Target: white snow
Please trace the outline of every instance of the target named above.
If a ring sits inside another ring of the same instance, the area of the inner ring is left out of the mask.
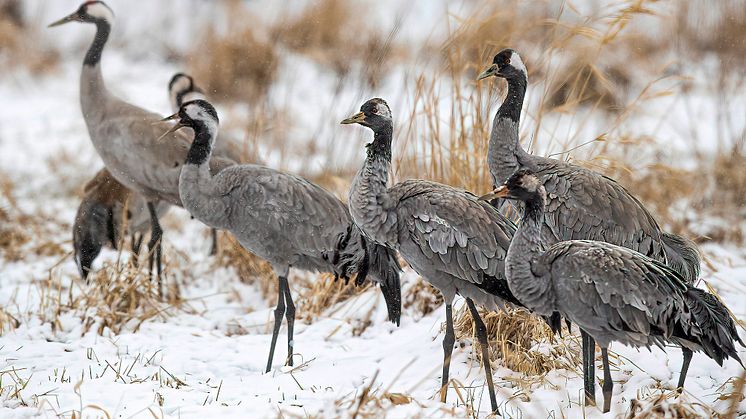
[[[350,417],[364,389],[409,395],[414,401],[388,408],[387,417],[464,417],[468,411],[451,388],[447,405],[439,403],[444,307],[424,316],[405,311],[399,328],[387,322],[383,300],[376,289],[332,307],[310,324],[295,322],[296,368],[282,367],[286,351],[286,327],[281,329],[272,373],[264,374],[274,308],[254,286],[242,282],[234,270],[216,266],[208,255],[208,231],[181,209],[168,213],[164,238],[169,280],[177,282],[189,307],[163,320],[154,319],[120,333],[86,328],[77,310],[63,310],[56,325],[49,322],[51,308],[42,282],[51,279],[66,291],[57,297],[64,302],[69,288],[75,296],[86,291],[71,257],[34,255],[33,248],[43,243],[54,242],[71,252],[70,228],[79,200],[75,193],[102,166],[88,138],[78,103],[79,68],[92,30],[73,23],[46,33],[47,41],[64,51],[59,71],[35,78],[20,70],[0,78],[0,96],[6,104],[0,114],[0,182],[12,183],[19,210],[42,216],[47,237],[32,236],[25,259],[10,262],[0,253],[0,308],[21,320],[19,327],[0,334],[0,418],[71,416],[73,411],[83,411],[83,417],[103,417],[101,408],[113,417]],[[301,148],[313,143],[315,152],[298,161],[284,159],[269,148],[261,157],[271,166],[312,174],[324,168],[354,168],[359,162],[369,133],[338,126],[339,120],[355,112],[367,97],[384,97],[392,106],[395,124],[403,124],[409,114],[412,85],[394,76],[373,93],[352,85],[335,93],[335,77],[305,57],[290,54],[284,58],[270,99],[302,119],[290,132],[292,143]],[[220,21],[220,14],[211,10],[209,2],[183,2],[186,12],[165,1],[139,2],[109,1],[117,20],[111,43],[103,55],[104,77],[113,92],[145,108],[169,115],[167,83],[175,72],[185,69],[160,57],[162,45],[151,27],[169,28],[165,35],[173,49],[188,49],[196,21]],[[688,104],[667,96],[655,100],[655,105],[635,113],[623,129],[639,134],[655,135],[670,148],[669,159],[692,160],[691,126],[701,140],[696,145],[706,152],[717,149],[715,97],[696,88]],[[582,379],[576,371],[554,370],[528,392],[515,384],[520,375],[497,363],[493,368],[501,410],[512,417],[603,417],[598,408],[582,408]],[[611,418],[627,412],[631,400],[674,388],[679,376],[680,349],[645,351],[615,345],[614,394]],[[746,319],[746,250],[725,244],[704,247],[709,260],[702,280],[715,289],[742,324]],[[722,368],[701,354],[694,354],[683,399],[723,410],[728,402],[719,397],[732,391],[733,379],[744,372],[739,364],[729,359]],[[593,138],[605,130],[605,119],[579,125],[584,116],[551,115],[543,123],[545,137],[536,140],[540,152],[562,151],[553,137]],[[484,375],[468,343],[454,350],[450,377],[472,388],[480,418],[490,413]],[[401,36],[414,42],[433,36],[447,6],[420,1],[408,8],[403,0],[397,6],[406,19]],[[43,25],[76,10],[77,2],[35,2],[28,9]],[[532,108],[544,89],[530,87],[523,133],[533,133]],[[744,95],[731,101],[732,126],[744,126]],[[372,324],[359,336],[353,335],[353,327],[372,309]],[[235,118],[248,112],[239,105],[217,109]],[[303,273],[292,272],[290,282],[297,300]],[[259,16],[274,17],[281,9],[252,6]],[[94,267],[116,260],[117,252],[105,250]],[[408,269],[402,280],[406,289],[417,277]],[[687,118],[694,113],[709,122],[695,124]],[[10,208],[10,200],[0,193],[0,208]],[[153,44],[156,51],[137,52],[140,46]],[[386,21],[378,9],[369,18]],[[536,353],[548,353],[549,348],[538,344]],[[460,4],[448,10],[458,12],[467,6]],[[123,38],[140,40],[123,46]],[[746,412],[746,401],[740,402],[740,412]],[[597,384],[597,401],[603,400]]]

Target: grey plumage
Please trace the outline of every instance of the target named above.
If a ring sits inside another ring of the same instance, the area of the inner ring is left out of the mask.
[[[294,307],[287,282],[290,267],[316,272],[330,272],[345,279],[357,273],[359,282],[368,276],[380,283],[392,322],[399,324],[401,300],[399,277],[400,268],[392,250],[366,240],[354,224],[345,205],[329,192],[301,177],[258,165],[246,164],[232,166],[212,176],[207,169],[218,128],[217,114],[210,104],[200,99],[182,105],[179,113],[170,118],[180,120],[172,130],[185,126],[194,129],[195,138],[181,173],[179,191],[186,209],[196,218],[210,226],[232,232],[244,247],[271,264],[280,281],[280,292],[267,371],[271,368],[274,347],[283,314],[288,316],[288,364],[292,366]]]
[[[464,296],[477,324],[478,336],[483,349],[487,351],[486,332],[473,304],[473,300],[491,309],[499,309],[508,304],[521,305],[509,291],[504,275],[504,261],[508,247],[516,226],[490,205],[467,192],[437,183],[421,180],[408,180],[387,188],[388,175],[391,162],[391,146],[393,127],[390,110],[383,99],[371,99],[361,106],[361,112],[350,118],[343,120],[343,124],[357,123],[373,129],[374,141],[367,145],[367,156],[364,164],[352,182],[348,202],[353,219],[366,236],[377,242],[397,250],[413,269],[442,293],[446,303],[446,336],[443,343],[445,355],[442,381],[441,400],[445,401],[451,351],[453,347],[452,302],[456,294]],[[489,362],[484,362],[493,410],[497,410]]]
[[[530,169],[538,176],[547,192],[547,204],[542,225],[542,235],[547,244],[568,240],[595,240],[611,243],[631,249],[667,264],[678,271],[689,283],[697,281],[700,270],[700,256],[696,245],[687,239],[663,231],[644,205],[614,180],[590,170],[554,159],[531,155],[523,150],[519,142],[519,128],[520,116],[528,81],[526,68],[519,54],[509,48],[496,54],[491,66],[480,75],[478,79],[494,76],[505,78],[508,84],[508,92],[504,101],[494,118],[488,149],[488,162],[494,186],[501,185],[512,173],[521,168]],[[586,403],[595,404],[594,388],[595,350],[585,347],[583,360],[586,385]],[[593,341],[584,334],[583,344],[593,346]]]
[[[480,77],[498,76],[508,81],[507,97],[494,118],[488,150],[488,162],[494,185],[502,185],[516,169],[524,168],[532,170],[541,180],[547,192],[548,199],[543,230],[544,239],[550,244],[563,240],[584,239],[604,241],[632,249],[667,264],[676,270],[690,283],[698,279],[700,268],[700,256],[696,246],[685,238],[664,232],[643,204],[614,180],[588,169],[554,159],[529,154],[524,151],[519,142],[519,120],[528,80],[526,70],[520,57],[514,50],[506,49],[496,55],[491,66]]]
[[[111,94],[106,87],[102,76],[100,59],[109,36],[114,19],[112,10],[102,1],[90,1],[84,3],[73,13],[51,24],[56,26],[70,22],[92,23],[96,25],[96,34],[84,59],[80,83],[80,95],[81,107],[92,143],[112,176],[129,189],[143,196],[146,201],[151,220],[151,236],[148,246],[150,251],[149,266],[152,274],[154,261],[160,281],[161,267],[161,230],[156,211],[156,205],[163,201],[173,205],[181,206],[178,190],[178,181],[181,167],[191,142],[185,133],[172,133],[161,139],[162,129],[154,125],[160,120],[160,116],[128,103]],[[228,159],[213,159],[212,171],[217,171],[235,163]]]
[[[598,342],[604,358],[604,412],[609,411],[612,383],[608,371],[607,346],[614,341],[637,347],[663,346],[666,342],[677,344],[689,351],[702,351],[722,365],[722,359],[732,357],[740,362],[734,341],[742,343],[726,308],[714,297],[689,285],[681,275],[666,265],[631,249],[600,241],[576,240],[558,242],[548,247],[541,230],[547,201],[545,188],[534,174],[526,170],[520,170],[511,176],[506,184],[495,192],[498,197],[524,201],[525,207],[521,224],[509,248],[506,261],[506,273],[509,286],[516,297],[530,309],[539,314],[550,315],[555,312],[575,323]],[[686,358],[679,383],[682,387],[688,364]]]

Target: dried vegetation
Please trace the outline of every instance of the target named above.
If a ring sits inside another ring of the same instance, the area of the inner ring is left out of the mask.
[[[37,26],[29,23],[24,16],[22,9],[22,2],[18,0],[0,0],[0,66],[5,69],[18,68],[23,68],[34,74],[38,74],[48,72],[57,66],[59,59],[59,53],[40,41],[40,33],[36,30]]]

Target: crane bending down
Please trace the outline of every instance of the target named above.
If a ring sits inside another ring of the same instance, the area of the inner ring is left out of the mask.
[[[331,272],[337,277],[347,278],[357,273],[356,283],[360,284],[369,276],[379,283],[388,309],[389,320],[399,325],[401,312],[400,267],[393,250],[367,240],[353,223],[346,206],[331,193],[301,177],[258,165],[246,164],[230,167],[213,176],[209,171],[209,164],[218,129],[218,116],[212,105],[202,99],[184,103],[178,113],[164,120],[178,120],[171,132],[187,126],[194,131],[195,136],[180,175],[179,192],[186,209],[197,219],[212,227],[229,231],[234,234],[243,247],[270,263],[278,277],[279,285],[278,303],[274,313],[274,326],[266,372],[270,371],[279,330],[284,313],[288,326],[288,348],[287,365],[293,365],[293,335],[295,310],[288,282],[288,274],[291,267],[314,272]]]
[[[158,140],[162,130],[153,124],[161,120],[160,116],[124,101],[109,92],[103,79],[100,62],[103,50],[107,42],[114,19],[113,11],[102,1],[89,1],[84,3],[73,13],[49,25],[53,27],[72,22],[90,23],[96,25],[96,34],[83,62],[80,83],[80,98],[82,111],[92,143],[111,175],[119,182],[145,199],[151,222],[151,236],[149,242],[149,268],[152,274],[155,263],[161,291],[161,246],[162,230],[158,221],[157,206],[161,201],[182,207],[178,192],[179,173],[190,144],[190,138],[184,133],[173,133],[162,141]],[[231,159],[213,158],[210,170],[217,172],[226,167],[235,164]]]
[[[93,263],[103,247],[107,245],[116,249],[127,234],[131,234],[131,244],[133,255],[133,260],[136,266],[143,237],[150,226],[150,219],[145,200],[139,195],[133,193],[111,176],[104,167],[84,186],[84,196],[76,214],[73,226],[73,255],[82,280],[86,280],[91,269]],[[158,215],[162,216],[167,212],[170,206],[162,202],[156,208]]]
[[[539,177],[527,170],[520,170],[508,179],[506,183],[484,199],[497,198],[520,200],[525,204],[521,224],[509,248],[506,260],[506,274],[509,287],[516,297],[531,310],[540,315],[550,315],[556,312],[574,323],[596,340],[601,348],[604,368],[604,412],[609,412],[613,385],[609,369],[607,349],[611,342],[616,341],[636,347],[649,347],[653,345],[663,348],[664,343],[672,343],[692,351],[701,351],[721,365],[729,357],[741,362],[733,341],[743,344],[726,307],[712,295],[688,284],[680,274],[662,263],[633,250],[605,242],[589,240],[562,241],[549,246],[542,232],[548,195]],[[689,363],[686,358],[682,366],[679,386],[683,386]]]
[[[663,231],[643,204],[614,180],[593,171],[558,160],[529,154],[521,146],[519,140],[519,128],[520,116],[528,81],[526,68],[519,54],[511,49],[505,49],[496,54],[492,64],[478,76],[478,80],[493,76],[506,79],[508,86],[507,96],[495,116],[488,147],[488,163],[494,186],[502,185],[512,173],[521,168],[531,169],[541,181],[547,192],[547,204],[542,225],[543,239],[549,244],[569,240],[598,240],[629,248],[666,264],[675,270],[690,284],[697,280],[700,270],[700,255],[696,245],[686,238]],[[586,400],[587,404],[595,404],[595,345],[591,337],[580,329],[583,339],[583,357]],[[692,354],[685,346],[683,353],[686,363],[691,358]]]
[[[441,391],[441,401],[445,403],[447,390],[450,361],[454,343],[452,303],[456,294],[463,295],[475,322],[477,334],[482,351],[487,383],[493,412],[498,410],[489,360],[486,328],[477,311],[475,302],[494,310],[510,305],[522,306],[509,290],[504,273],[504,261],[509,244],[516,228],[514,224],[490,205],[470,193],[441,184],[423,180],[408,180],[387,188],[390,167],[393,124],[391,111],[383,99],[374,98],[364,103],[357,114],[342,121],[342,124],[360,124],[374,131],[374,141],[367,145],[367,158],[352,183],[349,195],[349,207],[354,221],[370,239],[397,250],[413,269],[442,293],[446,306],[446,333],[443,341],[444,357]]]

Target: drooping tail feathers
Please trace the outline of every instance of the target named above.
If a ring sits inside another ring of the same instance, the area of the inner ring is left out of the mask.
[[[401,269],[395,251],[366,239],[362,232],[354,225],[350,225],[346,235],[341,238],[337,246],[338,250],[333,261],[339,276],[346,280],[353,274],[357,273],[356,284],[361,285],[369,276],[380,285],[381,291],[387,306],[389,320],[398,325],[400,324],[401,308],[401,292],[400,277]]]
[[[677,235],[664,232],[662,236],[666,257],[668,261],[667,265],[679,273],[686,279],[689,284],[693,284],[699,277],[701,260],[701,255],[696,244],[687,238]]]
[[[741,346],[745,346],[737,332],[736,326],[726,307],[713,295],[698,288],[690,287],[684,295],[686,304],[690,310],[692,326],[684,339],[698,344],[703,352],[722,366],[723,359],[733,358],[743,365],[738,355],[734,342],[738,342]]]

